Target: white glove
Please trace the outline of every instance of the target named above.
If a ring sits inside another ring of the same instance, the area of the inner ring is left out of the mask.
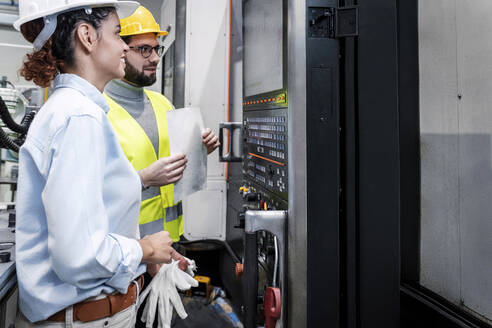
[[[170,268],[166,271],[164,278],[160,280],[159,285],[159,291],[162,302],[158,303],[158,328],[170,328],[172,317],[173,310],[172,305],[170,301],[169,282],[169,273],[172,268],[169,264]]]
[[[158,273],[154,277],[151,282],[144,291],[140,294],[139,299],[137,306],[138,309],[148,294],[148,298],[141,317],[142,322],[146,322],[146,327],[151,328],[155,319],[156,306],[169,301],[167,293],[160,293],[161,289],[162,281],[166,275],[166,273],[170,268],[170,264],[163,264]]]
[[[155,318],[155,314],[156,306],[158,309],[158,328],[170,328],[172,317],[173,305],[181,319],[185,319],[187,315],[176,288],[184,291],[192,287],[198,286],[198,282],[192,276],[196,267],[195,261],[185,258],[190,263],[186,272],[181,271],[178,266],[178,261],[173,261],[169,264],[163,264],[161,268],[149,285],[142,293],[139,298],[138,308],[148,294],[147,302],[142,314],[141,320],[146,323],[147,328],[151,328]]]
[[[196,269],[197,271],[197,266],[194,260],[192,260],[186,257],[184,257],[187,261],[189,263],[188,267],[186,271],[190,276],[194,277],[195,273]]]
[[[167,280],[168,286],[169,298],[175,309],[178,315],[183,319],[187,318],[187,314],[185,310],[180,297],[177,290],[178,289],[185,291],[193,287],[197,287],[199,283],[191,275],[187,273],[188,271],[194,275],[194,270],[196,270],[196,264],[187,259],[190,264],[186,272],[180,270],[178,266],[178,262],[172,262],[172,267],[167,273],[170,279]]]

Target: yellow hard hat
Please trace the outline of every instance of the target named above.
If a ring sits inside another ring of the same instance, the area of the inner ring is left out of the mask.
[[[159,36],[163,36],[169,33],[166,31],[161,31],[159,24],[155,20],[152,14],[149,10],[142,6],[140,6],[131,16],[124,18],[120,20],[121,28],[120,36],[128,36],[141,34],[148,33],[155,33]]]

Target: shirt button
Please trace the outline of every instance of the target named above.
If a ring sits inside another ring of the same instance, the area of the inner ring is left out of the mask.
[[[110,326],[109,325],[109,321],[106,320],[104,323],[104,327]]]

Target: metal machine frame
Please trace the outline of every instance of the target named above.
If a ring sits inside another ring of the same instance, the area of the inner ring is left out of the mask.
[[[323,324],[339,327],[397,327],[399,323],[399,210],[400,194],[398,118],[397,8],[395,3],[388,0],[368,1],[357,4],[353,1],[315,0],[304,2],[287,0],[288,116],[288,170],[287,271],[287,303],[284,307],[287,327],[314,327]],[[330,13],[341,7],[355,7],[360,11],[359,34],[356,39],[349,32],[343,40],[312,33],[310,22],[320,21],[312,17],[313,13]]]
[[[396,4],[391,1],[343,1],[344,6],[359,5],[359,34],[357,38],[348,37],[340,40],[341,63],[339,84],[340,104],[333,123],[322,120],[323,115],[316,111],[315,95],[321,91],[312,83],[312,68],[323,68],[316,57],[317,40],[306,38],[307,21],[306,16],[309,7],[326,7],[334,5],[326,1],[308,1],[304,4],[289,0],[290,33],[289,50],[289,104],[291,119],[291,127],[293,161],[291,168],[293,179],[290,184],[289,228],[288,237],[289,264],[288,327],[313,327],[322,323],[339,327],[397,327],[399,323],[399,174],[397,52]],[[326,202],[326,180],[341,184],[337,194],[338,202]],[[319,153],[330,147],[337,148],[335,140],[339,140],[339,156],[320,158]],[[339,180],[327,172],[326,167],[334,162],[339,168]],[[303,130],[311,131],[303,136]],[[300,173],[308,171],[305,177]]]

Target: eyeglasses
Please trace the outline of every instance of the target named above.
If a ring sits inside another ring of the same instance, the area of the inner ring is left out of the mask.
[[[154,51],[155,51],[158,56],[160,57],[163,55],[165,47],[161,45],[160,45],[153,47],[152,47],[148,45],[142,45],[140,46],[129,46],[130,49],[138,50],[144,58],[147,58],[151,56],[153,50]]]

